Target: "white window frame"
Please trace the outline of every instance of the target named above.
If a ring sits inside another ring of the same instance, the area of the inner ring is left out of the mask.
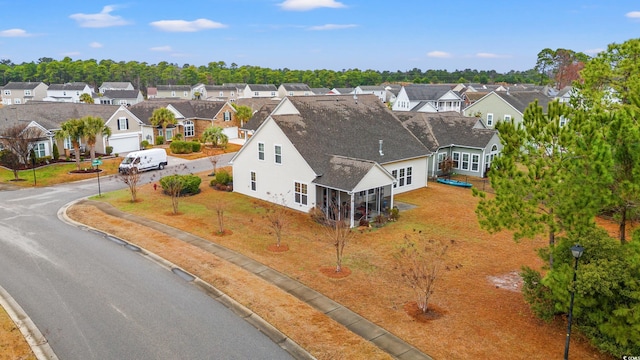
[[[63,142],[63,148],[66,149],[73,149],[73,145],[70,137],[66,137]]]
[[[468,153],[462,153],[461,160],[461,165],[460,169],[463,170],[468,171],[470,168],[470,154]]]
[[[171,97],[175,97],[176,96],[176,92],[175,91],[171,91]]]
[[[119,117],[117,123],[117,129],[120,130],[127,130],[129,129],[128,122],[128,118],[124,117]]]
[[[195,126],[193,121],[188,120],[184,122],[184,137],[191,137],[195,136]]]
[[[479,172],[480,168],[479,169],[480,161],[480,155],[476,154],[472,154],[471,157],[471,171],[475,172]]]
[[[274,146],[274,160],[275,164],[282,164],[282,145],[277,144],[275,145]]]
[[[264,161],[265,159],[265,144],[262,142],[258,142],[257,144],[258,156],[258,160],[260,161]]]
[[[11,90],[9,90],[5,89],[3,92],[4,95],[6,96],[10,96],[11,94]]]
[[[33,150],[35,153],[37,158],[41,158],[46,156],[46,150],[45,143],[41,142],[40,142],[33,144]]]
[[[510,121],[511,121],[512,118],[511,115],[507,114],[504,115],[504,120],[505,122]]]
[[[453,168],[458,169],[460,169],[460,161],[461,159],[460,152],[452,152],[452,154]]]
[[[403,187],[408,186],[412,184],[412,176],[413,170],[411,165],[407,167],[400,168],[391,171],[392,175],[396,180],[394,184],[394,188],[399,187]]]
[[[219,92],[219,97],[223,97],[224,96],[224,92],[222,91]]]
[[[494,114],[492,113],[487,113],[487,126],[493,126],[494,121]]]
[[[567,121],[567,120],[564,116],[560,116],[559,122],[559,126],[562,127],[566,125]]]
[[[447,155],[447,153],[446,152],[442,152],[437,154],[437,162],[438,170],[441,170],[445,161],[446,161]]]
[[[250,174],[250,187],[251,191],[257,191],[257,176],[255,171],[251,171]]]
[[[294,181],[294,203],[301,205],[307,206],[308,204],[308,186],[307,184],[302,182]]]
[[[14,104],[21,104],[22,102],[23,101],[19,98],[15,98],[14,100]]]
[[[189,92],[188,91],[184,91],[183,93],[183,97],[189,97]]]
[[[255,90],[254,95],[255,97],[259,97],[260,96],[260,92],[256,91]]]
[[[31,90],[24,90],[24,96],[31,96],[32,94],[31,95]]]
[[[224,121],[231,121],[231,112],[227,110],[223,113],[224,117]]]
[[[275,97],[276,96],[276,92],[274,91],[272,91],[271,94],[272,97]]]

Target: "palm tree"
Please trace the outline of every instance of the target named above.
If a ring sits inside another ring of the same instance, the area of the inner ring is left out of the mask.
[[[167,108],[159,108],[154,110],[152,115],[150,119],[151,124],[155,127],[161,126],[163,134],[163,143],[167,142],[166,141],[166,129],[168,125],[176,125],[177,121],[173,112],[172,112]]]
[[[85,130],[84,133],[88,145],[90,149],[90,154],[92,162],[95,160],[95,147],[97,140],[97,136],[104,136],[108,137],[111,136],[111,129],[105,125],[104,121],[99,117],[87,116],[83,118]]]
[[[234,103],[232,105],[236,111],[236,117],[240,122],[239,126],[244,126],[244,125],[253,115],[253,110],[248,106],[242,105],[238,105]]]
[[[80,141],[84,138],[85,134],[85,122],[81,119],[69,119],[61,124],[61,129],[55,133],[55,138],[61,140],[68,138],[70,139],[74,150],[77,170],[80,170]]]
[[[219,147],[217,146],[223,147],[227,145],[228,141],[228,136],[222,131],[224,130],[220,127],[211,126],[204,130],[202,137],[204,142],[211,142],[213,147]]]
[[[79,99],[82,103],[93,104],[94,104],[94,100],[92,96],[90,94],[86,93],[82,93],[79,98]]]

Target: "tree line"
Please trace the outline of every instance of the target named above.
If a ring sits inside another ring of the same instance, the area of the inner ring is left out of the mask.
[[[198,66],[187,64],[180,65],[163,61],[156,64],[134,61],[94,60],[74,60],[68,56],[59,61],[46,56],[34,61],[15,64],[9,59],[0,59],[0,87],[10,82],[43,82],[47,84],[59,84],[71,82],[84,82],[96,88],[104,82],[131,82],[135,88],[145,91],[147,87],[153,87],[159,85],[193,85],[200,83],[210,85],[228,83],[273,84],[277,86],[283,83],[304,83],[313,88],[325,87],[330,88],[353,87],[364,85],[378,85],[384,83],[479,83],[483,84],[502,83],[547,83],[550,77],[546,73],[541,77],[536,69],[524,71],[512,71],[502,74],[495,71],[465,69],[450,72],[446,70],[423,70],[416,68],[403,71],[386,71],[351,69],[344,69],[339,71],[323,69],[313,70],[272,69],[248,65],[227,64],[223,61],[210,62],[206,65]]]

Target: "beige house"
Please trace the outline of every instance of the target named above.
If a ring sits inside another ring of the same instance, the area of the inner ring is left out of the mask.
[[[278,88],[278,97],[283,98],[287,96],[304,96],[315,95],[311,89],[307,84],[301,83],[282,83]]]
[[[480,117],[488,128],[494,128],[497,121],[511,121],[517,124],[522,122],[525,109],[532,103],[537,100],[540,106],[546,111],[548,103],[553,99],[537,91],[514,91],[500,92],[492,91],[465,108],[462,114],[466,116]]]
[[[257,98],[262,97],[273,98],[278,96],[278,89],[272,84],[247,84],[244,88],[242,93],[242,97],[247,98]]]
[[[23,104],[29,101],[42,101],[47,95],[48,86],[42,82],[10,82],[3,87],[2,88],[2,105]]]
[[[157,85],[156,87],[157,91],[155,97],[156,98],[171,99],[192,100],[192,92],[191,86],[187,85]]]

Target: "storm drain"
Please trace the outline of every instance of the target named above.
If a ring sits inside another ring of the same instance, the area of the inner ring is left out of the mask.
[[[178,268],[172,268],[171,271],[178,276],[184,280],[190,282],[194,280],[196,278],[195,277],[188,273]]]
[[[127,243],[126,242],[121,240],[121,239],[110,236],[106,236],[107,239],[119,245],[127,245]]]
[[[138,247],[130,244],[126,244],[125,247],[126,248],[133,251],[139,252],[141,249]]]

